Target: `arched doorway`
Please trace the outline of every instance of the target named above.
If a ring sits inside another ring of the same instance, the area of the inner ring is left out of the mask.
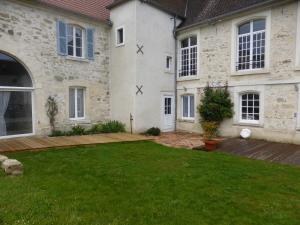
[[[33,101],[32,97],[33,87],[32,81],[29,74],[23,65],[14,58],[4,53],[0,53],[0,139],[3,138],[18,136],[29,135],[33,134]]]

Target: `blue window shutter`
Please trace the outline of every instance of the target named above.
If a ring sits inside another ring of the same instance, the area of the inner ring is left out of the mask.
[[[58,54],[61,55],[67,55],[67,26],[64,22],[60,21],[57,21],[57,46]]]
[[[86,55],[89,60],[93,60],[94,58],[94,29],[88,29],[90,28],[86,29]]]

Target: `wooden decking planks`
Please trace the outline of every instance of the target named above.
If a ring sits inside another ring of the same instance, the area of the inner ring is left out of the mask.
[[[118,133],[116,134],[110,134],[88,135],[83,136],[61,137],[35,137],[37,136],[30,137],[16,138],[4,140],[0,140],[0,152],[11,152],[15,151],[36,150],[59,147],[68,147],[84,145],[98,144],[119,142],[138,141],[147,140],[151,139],[142,135],[122,133]]]
[[[281,143],[269,142],[261,140],[247,140],[236,138],[232,138],[223,141],[220,145],[218,151],[225,152],[238,155],[243,156],[254,159],[264,160],[274,162],[285,164],[289,164],[296,165],[300,166],[300,145],[289,144],[285,143]]]

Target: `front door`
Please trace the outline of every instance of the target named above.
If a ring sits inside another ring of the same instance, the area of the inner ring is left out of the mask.
[[[175,125],[175,120],[174,122],[175,116],[174,118],[175,113],[174,106],[175,106],[174,101],[174,96],[172,95],[164,95],[163,97],[162,112],[163,116],[162,121],[162,130],[166,132],[167,131],[174,131]]]

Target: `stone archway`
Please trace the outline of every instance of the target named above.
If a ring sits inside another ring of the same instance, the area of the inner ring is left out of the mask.
[[[32,95],[33,89],[33,85],[32,80],[28,72],[24,66],[14,57],[0,51],[0,138],[4,138],[18,136],[31,135],[34,133],[33,118],[33,99]]]

